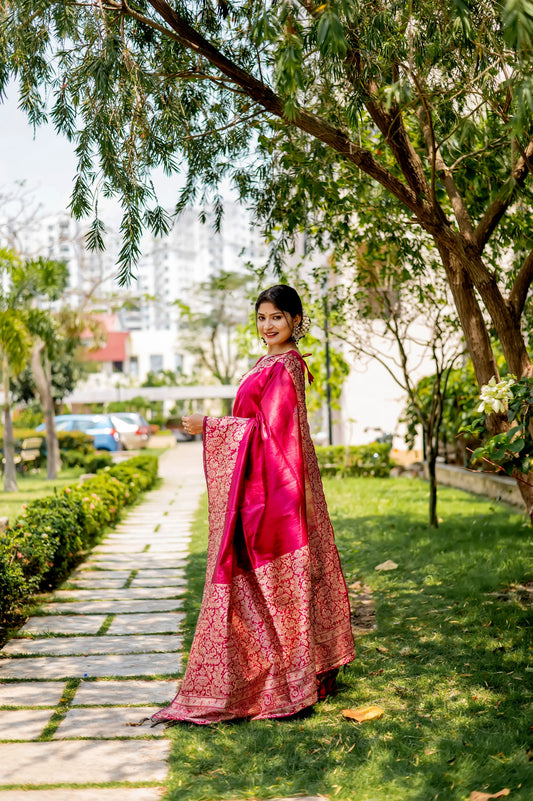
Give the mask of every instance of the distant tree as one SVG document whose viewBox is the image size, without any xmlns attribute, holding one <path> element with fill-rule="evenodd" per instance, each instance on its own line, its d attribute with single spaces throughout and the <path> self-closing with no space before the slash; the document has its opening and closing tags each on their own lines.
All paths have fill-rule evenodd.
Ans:
<svg viewBox="0 0 533 801">
<path fill-rule="evenodd" d="M 350 304 L 345 304 L 345 323 L 348 333 L 344 339 L 353 352 L 379 362 L 399 387 L 406 393 L 412 433 L 416 421 L 423 431 L 429 482 L 429 525 L 438 528 L 436 464 L 438 455 L 441 426 L 445 413 L 448 384 L 454 368 L 464 351 L 460 328 L 450 306 L 445 302 L 446 292 L 440 284 L 438 273 L 429 273 L 425 276 L 394 283 L 389 274 L 381 272 L 381 262 L 373 259 L 371 264 L 367 263 L 368 254 L 362 251 L 360 255 L 360 271 L 354 278 L 354 284 L 347 287 L 340 286 L 338 290 L 358 299 L 357 309 Z M 430 381 L 417 378 L 429 362 L 434 371 Z M 389 283 L 382 283 L 385 274 Z"/>
<path fill-rule="evenodd" d="M 244 274 L 221 271 L 199 285 L 194 295 L 194 305 L 179 304 L 181 315 L 181 331 L 185 348 L 197 358 L 198 367 L 204 370 L 209 377 L 224 385 L 236 384 L 248 365 L 247 360 L 248 353 L 242 350 L 243 338 L 238 336 L 249 319 L 249 310 L 252 304 L 247 293 L 251 278 Z M 231 413 L 231 401 L 225 398 L 224 405 L 225 413 Z"/>
<path fill-rule="evenodd" d="M 3 415 L 3 427 L 4 491 L 9 492 L 17 490 L 15 458 L 15 446 L 12 421 L 10 379 L 24 369 L 30 357 L 31 349 L 31 336 L 20 308 L 20 299 L 11 282 L 12 274 L 18 267 L 17 259 L 11 251 L 0 249 L 0 355 L 4 398 Z"/>
<path fill-rule="evenodd" d="M 143 387 L 179 386 L 180 382 L 180 373 L 167 369 L 168 370 L 153 371 L 149 371 L 141 385 Z"/>
</svg>

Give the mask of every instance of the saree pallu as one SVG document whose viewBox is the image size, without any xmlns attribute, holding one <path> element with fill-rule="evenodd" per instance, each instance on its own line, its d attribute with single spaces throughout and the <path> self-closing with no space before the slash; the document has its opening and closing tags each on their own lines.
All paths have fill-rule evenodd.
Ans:
<svg viewBox="0 0 533 801">
<path fill-rule="evenodd" d="M 308 427 L 305 400 L 305 363 L 297 351 L 262 358 L 244 378 L 237 393 L 232 417 L 206 418 L 204 425 L 204 463 L 209 499 L 209 536 L 206 579 L 202 605 L 186 670 L 179 692 L 170 705 L 153 715 L 153 721 L 188 721 L 205 724 L 236 718 L 256 719 L 289 716 L 317 702 L 317 676 L 352 661 L 354 654 L 348 597 L 326 504 L 316 456 Z"/>
</svg>

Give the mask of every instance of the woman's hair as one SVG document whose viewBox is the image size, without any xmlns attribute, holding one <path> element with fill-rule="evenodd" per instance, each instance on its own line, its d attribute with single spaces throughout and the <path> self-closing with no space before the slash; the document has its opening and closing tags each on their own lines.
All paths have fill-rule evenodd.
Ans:
<svg viewBox="0 0 533 801">
<path fill-rule="evenodd" d="M 258 297 L 255 306 L 256 315 L 262 302 L 271 302 L 278 310 L 290 314 L 293 319 L 297 315 L 303 316 L 302 302 L 298 293 L 294 288 L 288 285 L 281 284 L 270 287 L 261 292 Z"/>
</svg>

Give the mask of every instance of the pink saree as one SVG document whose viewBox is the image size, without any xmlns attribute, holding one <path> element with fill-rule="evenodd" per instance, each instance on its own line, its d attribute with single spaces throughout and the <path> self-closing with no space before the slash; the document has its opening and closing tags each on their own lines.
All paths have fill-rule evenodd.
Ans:
<svg viewBox="0 0 533 801">
<path fill-rule="evenodd" d="M 280 355 L 263 357 L 242 381 L 237 394 L 232 417 L 206 418 L 204 425 L 204 461 L 209 503 L 209 539 L 206 581 L 202 605 L 186 670 L 179 692 L 170 705 L 153 715 L 153 721 L 190 721 L 203 725 L 235 718 L 259 719 L 289 716 L 317 702 L 317 676 L 349 662 L 355 657 L 348 599 L 307 420 L 305 400 L 305 362 L 295 350 Z"/>
</svg>

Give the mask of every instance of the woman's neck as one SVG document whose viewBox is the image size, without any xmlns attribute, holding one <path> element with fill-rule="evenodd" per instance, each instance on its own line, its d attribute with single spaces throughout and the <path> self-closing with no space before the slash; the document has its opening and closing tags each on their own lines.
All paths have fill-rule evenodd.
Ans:
<svg viewBox="0 0 533 801">
<path fill-rule="evenodd" d="M 268 356 L 279 355 L 292 351 L 298 352 L 296 344 L 287 342 L 282 345 L 276 346 L 272 346 L 272 349 L 268 348 L 267 354 Z"/>
</svg>

